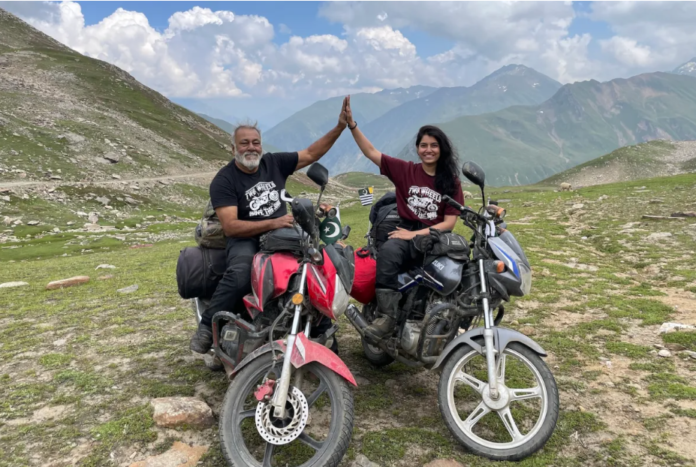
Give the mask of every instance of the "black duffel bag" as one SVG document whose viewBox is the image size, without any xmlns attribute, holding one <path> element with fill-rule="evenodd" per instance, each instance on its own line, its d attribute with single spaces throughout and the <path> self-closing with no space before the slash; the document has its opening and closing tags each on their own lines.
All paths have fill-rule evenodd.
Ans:
<svg viewBox="0 0 696 467">
<path fill-rule="evenodd" d="M 280 252 L 289 252 L 301 254 L 303 250 L 302 243 L 308 241 L 308 235 L 298 227 L 288 227 L 270 231 L 264 234 L 260 237 L 259 250 L 265 252 L 269 253 Z"/>
<path fill-rule="evenodd" d="M 178 259 L 176 271 L 178 290 L 181 297 L 185 299 L 190 299 L 194 298 L 207 299 L 211 298 L 226 269 L 226 250 L 206 248 L 200 247 L 188 247 L 181 250 L 180 255 Z"/>
</svg>

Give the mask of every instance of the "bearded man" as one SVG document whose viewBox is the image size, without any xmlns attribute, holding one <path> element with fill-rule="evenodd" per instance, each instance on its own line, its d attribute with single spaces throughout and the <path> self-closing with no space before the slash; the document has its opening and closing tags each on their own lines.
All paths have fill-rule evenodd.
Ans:
<svg viewBox="0 0 696 467">
<path fill-rule="evenodd" d="M 346 126 L 345 99 L 337 126 L 307 148 L 298 152 L 286 153 L 262 153 L 261 131 L 254 125 L 239 125 L 233 133 L 233 149 L 235 157 L 228 165 L 221 169 L 211 183 L 210 192 L 211 201 L 225 233 L 226 241 L 227 268 L 213 295 L 209 306 L 204 312 L 197 331 L 190 340 L 190 347 L 193 352 L 204 354 L 209 351 L 213 344 L 212 318 L 216 312 L 225 310 L 230 311 L 251 291 L 251 266 L 254 255 L 259 251 L 259 236 L 268 231 L 292 226 L 293 220 L 280 196 L 288 177 L 293 173 L 319 160 L 334 144 Z"/>
</svg>

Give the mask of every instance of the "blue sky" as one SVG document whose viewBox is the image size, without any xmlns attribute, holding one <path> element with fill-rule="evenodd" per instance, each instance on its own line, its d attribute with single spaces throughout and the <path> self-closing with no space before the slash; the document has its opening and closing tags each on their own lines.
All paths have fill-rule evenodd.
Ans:
<svg viewBox="0 0 696 467">
<path fill-rule="evenodd" d="M 269 126 L 288 114 L 315 101 L 338 95 L 417 85 L 444 86 L 468 86 L 509 63 L 525 64 L 563 83 L 594 79 L 601 81 L 653 71 L 668 71 L 696 56 L 696 2 L 254 2 L 0 2 L 4 8 L 81 53 L 113 63 L 129 72 L 148 86 L 193 109 L 231 120 L 254 115 Z"/>
</svg>

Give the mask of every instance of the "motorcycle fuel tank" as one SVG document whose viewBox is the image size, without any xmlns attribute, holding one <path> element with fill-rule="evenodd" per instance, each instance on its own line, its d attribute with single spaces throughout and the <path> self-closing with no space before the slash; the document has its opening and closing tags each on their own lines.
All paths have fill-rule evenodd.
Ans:
<svg viewBox="0 0 696 467">
<path fill-rule="evenodd" d="M 442 295 L 448 295 L 454 291 L 458 286 L 461 280 L 464 263 L 450 258 L 445 255 L 434 260 L 423 268 L 419 268 L 407 274 L 403 273 L 398 276 L 399 291 L 403 292 L 418 284 L 426 285 Z"/>
</svg>

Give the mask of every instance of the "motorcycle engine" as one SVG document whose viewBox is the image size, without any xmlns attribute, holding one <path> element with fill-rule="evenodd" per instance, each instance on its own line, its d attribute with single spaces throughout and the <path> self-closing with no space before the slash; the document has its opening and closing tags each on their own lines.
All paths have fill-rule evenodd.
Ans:
<svg viewBox="0 0 696 467">
<path fill-rule="evenodd" d="M 401 347 L 406 353 L 413 356 L 417 356 L 417 348 L 421 330 L 420 327 L 421 321 L 412 321 L 410 320 L 405 323 L 401 339 Z"/>
</svg>

